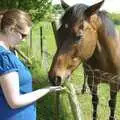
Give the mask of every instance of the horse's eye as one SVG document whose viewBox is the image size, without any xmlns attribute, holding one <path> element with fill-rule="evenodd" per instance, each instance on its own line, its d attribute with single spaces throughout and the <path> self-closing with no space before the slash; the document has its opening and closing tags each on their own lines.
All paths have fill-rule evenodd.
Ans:
<svg viewBox="0 0 120 120">
<path fill-rule="evenodd" d="M 82 28 L 84 27 L 82 23 L 79 27 L 79 29 L 84 29 Z"/>
<path fill-rule="evenodd" d="M 79 41 L 81 38 L 81 36 L 76 36 L 75 39 L 75 41 Z"/>
<path fill-rule="evenodd" d="M 81 40 L 82 36 L 80 34 L 79 36 L 75 36 L 74 38 L 74 42 L 77 43 Z"/>
<path fill-rule="evenodd" d="M 68 28 L 68 24 L 65 24 L 64 28 L 65 26 L 66 30 Z"/>
</svg>

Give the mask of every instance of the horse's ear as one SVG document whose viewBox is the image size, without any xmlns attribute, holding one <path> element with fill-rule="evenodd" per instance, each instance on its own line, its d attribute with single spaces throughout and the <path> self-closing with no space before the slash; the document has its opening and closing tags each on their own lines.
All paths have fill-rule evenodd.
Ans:
<svg viewBox="0 0 120 120">
<path fill-rule="evenodd" d="M 86 16 L 86 17 L 90 17 L 92 15 L 96 13 L 96 11 L 98 11 L 104 2 L 104 0 L 102 0 L 102 1 L 91 6 L 86 9 L 84 13 Z"/>
<path fill-rule="evenodd" d="M 62 8 L 65 10 L 70 7 L 69 5 L 62 0 L 60 0 L 61 2 Z"/>
</svg>

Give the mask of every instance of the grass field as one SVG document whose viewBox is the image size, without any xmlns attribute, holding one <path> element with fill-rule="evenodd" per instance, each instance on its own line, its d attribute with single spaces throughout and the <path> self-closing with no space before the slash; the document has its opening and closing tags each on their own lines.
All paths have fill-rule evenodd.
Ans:
<svg viewBox="0 0 120 120">
<path fill-rule="evenodd" d="M 42 22 L 38 24 L 33 28 L 33 42 L 32 51 L 30 55 L 33 56 L 33 66 L 31 70 L 31 71 L 33 75 L 33 79 L 37 80 L 39 82 L 36 84 L 34 84 L 34 89 L 42 88 L 48 86 L 49 84 L 47 76 L 47 73 L 49 69 L 52 59 L 56 49 L 54 37 L 53 32 L 51 26 L 51 24 L 46 22 L 42 23 Z M 55 120 L 53 119 L 54 113 L 54 95 L 52 94 L 50 94 L 37 101 L 37 120 Z M 108 101 L 109 99 L 109 86 L 104 84 L 102 84 L 99 86 L 99 90 L 98 92 L 100 100 L 99 102 L 98 111 L 98 120 L 104 120 L 108 119 L 109 113 Z M 79 94 L 78 97 L 83 115 L 84 119 L 82 120 L 92 120 L 91 113 L 92 115 L 92 111 L 91 96 L 88 88 L 87 91 L 85 94 Z M 73 116 L 72 116 L 70 108 L 68 99 L 66 94 L 62 94 L 61 96 L 60 103 L 60 120 L 73 120 Z M 71 81 L 74 85 L 76 87 L 80 89 L 82 88 L 83 80 L 84 79 L 83 74 L 83 70 L 81 66 L 79 66 L 79 68 L 73 73 Z M 43 28 L 43 40 L 44 50 L 48 52 L 51 55 L 44 55 L 43 60 L 42 59 L 40 51 L 40 34 L 39 36 L 40 28 L 39 30 L 40 26 L 44 27 Z M 120 120 L 120 93 L 118 93 L 117 100 L 117 106 L 116 113 L 115 115 L 117 120 Z M 22 45 L 22 49 L 25 51 L 26 50 L 25 46 L 29 47 L 29 39 L 27 42 Z"/>
</svg>

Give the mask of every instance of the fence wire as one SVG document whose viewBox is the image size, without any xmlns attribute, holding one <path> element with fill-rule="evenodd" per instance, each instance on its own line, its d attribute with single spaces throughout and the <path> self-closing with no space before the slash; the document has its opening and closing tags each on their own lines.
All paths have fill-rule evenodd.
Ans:
<svg viewBox="0 0 120 120">
<path fill-rule="evenodd" d="M 98 106 L 97 115 L 98 115 L 97 120 L 105 120 L 109 118 L 110 110 L 108 103 L 108 102 L 110 98 L 110 91 L 109 84 L 116 84 L 116 86 L 119 90 L 120 84 L 120 80 L 119 82 L 120 75 L 116 74 L 112 74 L 102 71 L 98 69 L 92 70 L 89 65 L 89 67 L 85 71 L 89 73 L 90 73 L 89 78 L 90 80 L 90 78 L 94 79 L 92 85 L 93 88 L 94 86 L 95 79 L 99 80 L 100 84 L 98 86 L 98 94 L 99 102 Z M 91 92 L 88 86 L 87 81 L 84 83 L 85 85 L 85 90 L 84 95 L 82 91 L 83 88 L 83 83 L 84 79 L 88 80 L 88 75 L 84 76 L 84 70 L 81 66 L 78 71 L 74 76 L 73 74 L 72 81 L 74 85 L 74 81 L 80 81 L 79 85 L 77 84 L 75 84 L 76 92 L 78 96 L 80 104 L 82 108 L 82 112 L 84 117 L 84 120 L 92 120 L 92 114 L 93 110 L 92 101 Z M 59 106 L 63 108 L 60 108 L 60 111 L 64 111 L 64 116 L 63 113 L 61 113 L 59 114 L 62 114 L 62 117 L 60 117 L 60 120 L 68 120 L 69 117 L 69 120 L 73 120 L 73 117 L 70 117 L 71 115 L 67 118 L 66 119 L 65 114 L 70 114 L 70 111 L 68 113 L 67 110 L 64 110 L 64 107 L 68 106 L 69 103 L 67 99 L 67 103 L 65 102 L 64 104 L 64 100 L 68 98 L 67 97 L 63 97 L 60 103 L 61 105 Z M 115 116 L 117 120 L 120 120 L 120 105 L 119 101 L 120 99 L 120 95 L 118 92 L 116 104 Z M 47 58 L 52 58 L 53 58 L 53 55 L 50 55 L 47 51 L 43 53 L 46 54 Z M 79 74 L 79 71 L 80 73 L 82 68 L 82 73 Z M 106 83 L 108 84 L 103 84 L 102 82 Z M 46 62 L 48 62 L 48 61 L 46 58 Z M 47 64 L 50 65 L 50 63 Z M 54 109 L 53 107 L 52 111 Z M 70 110 L 70 108 L 68 109 Z M 114 92 L 114 89 L 113 90 Z M 65 105 L 62 105 L 63 104 Z"/>
</svg>

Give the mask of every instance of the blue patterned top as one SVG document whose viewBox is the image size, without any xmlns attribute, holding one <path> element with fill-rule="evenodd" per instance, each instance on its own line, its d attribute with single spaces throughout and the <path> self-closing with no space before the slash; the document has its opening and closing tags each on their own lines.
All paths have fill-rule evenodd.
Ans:
<svg viewBox="0 0 120 120">
<path fill-rule="evenodd" d="M 0 47 L 0 75 L 2 75 L 6 73 L 14 71 L 18 72 L 19 78 L 20 90 L 20 94 L 24 94 L 32 91 L 32 77 L 28 69 L 11 51 L 7 50 L 1 46 Z M 15 109 L 10 108 L 6 100 L 2 90 L 0 86 L 0 120 L 36 120 L 36 110 L 35 103 L 28 105 L 27 106 Z"/>
</svg>

